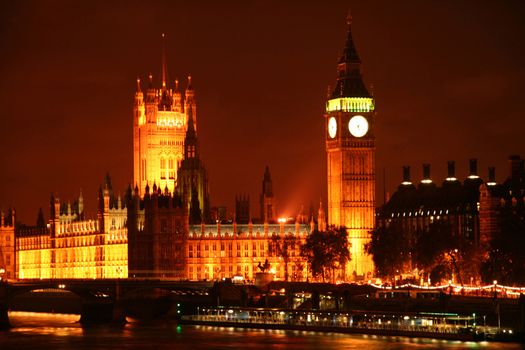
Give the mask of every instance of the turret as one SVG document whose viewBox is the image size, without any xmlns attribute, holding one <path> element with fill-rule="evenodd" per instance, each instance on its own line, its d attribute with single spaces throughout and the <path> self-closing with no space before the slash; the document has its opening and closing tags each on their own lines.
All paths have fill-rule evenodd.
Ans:
<svg viewBox="0 0 525 350">
<path fill-rule="evenodd" d="M 84 209 L 84 201 L 82 191 L 81 189 L 79 194 L 78 201 L 78 214 L 81 218 L 85 215 L 83 215 Z"/>
<path fill-rule="evenodd" d="M 318 230 L 322 232 L 326 231 L 326 217 L 322 202 L 321 200 L 320 202 L 318 212 Z"/>
<path fill-rule="evenodd" d="M 187 111 L 188 119 L 188 126 L 185 138 L 184 147 L 184 159 L 190 159 L 194 158 L 199 159 L 198 150 L 198 142 L 197 137 L 193 115 L 193 106 L 190 104 Z"/>
<path fill-rule="evenodd" d="M 185 91 L 184 110 L 187 115 L 191 105 L 191 107 L 193 120 L 195 124 L 195 131 L 197 131 L 197 122 L 196 107 L 195 92 L 193 88 L 191 75 L 189 75 L 188 78 L 188 83 L 187 87 Z"/>
<path fill-rule="evenodd" d="M 273 185 L 269 168 L 269 166 L 266 166 L 263 178 L 262 185 L 262 190 L 260 198 L 261 214 L 261 219 L 265 222 L 275 222 L 275 209 L 273 201 Z"/>
<path fill-rule="evenodd" d="M 182 96 L 179 85 L 179 81 L 177 78 L 175 81 L 175 86 L 173 92 L 172 98 L 173 102 L 173 109 L 175 112 L 182 113 L 183 108 L 182 107 Z"/>
</svg>

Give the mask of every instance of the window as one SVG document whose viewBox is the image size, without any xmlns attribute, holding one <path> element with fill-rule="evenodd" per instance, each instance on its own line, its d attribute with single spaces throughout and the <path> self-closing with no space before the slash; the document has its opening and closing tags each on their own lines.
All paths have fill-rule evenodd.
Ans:
<svg viewBox="0 0 525 350">
<path fill-rule="evenodd" d="M 160 177 L 161 179 L 165 179 L 166 177 L 166 159 L 162 157 L 160 160 Z"/>
<path fill-rule="evenodd" d="M 170 179 L 174 179 L 175 177 L 175 172 L 174 161 L 173 157 L 170 157 L 169 160 L 169 177 Z"/>
<path fill-rule="evenodd" d="M 201 256 L 201 248 L 200 244 L 197 244 L 196 249 L 197 247 L 197 258 L 200 258 Z"/>
<path fill-rule="evenodd" d="M 141 174 L 142 178 L 142 181 L 145 181 L 147 176 L 146 166 L 147 164 L 146 165 L 146 160 L 144 159 L 142 159 L 142 165 L 141 170 L 142 170 Z"/>
<path fill-rule="evenodd" d="M 189 247 L 189 258 L 193 258 L 193 245 L 190 244 Z"/>
</svg>

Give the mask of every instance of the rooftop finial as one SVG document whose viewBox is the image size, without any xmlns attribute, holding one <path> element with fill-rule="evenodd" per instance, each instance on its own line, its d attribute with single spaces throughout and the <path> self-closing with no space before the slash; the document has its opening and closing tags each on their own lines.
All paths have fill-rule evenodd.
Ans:
<svg viewBox="0 0 525 350">
<path fill-rule="evenodd" d="M 140 83 L 141 81 L 139 77 L 138 76 L 136 81 L 137 83 L 137 92 L 141 92 L 141 88 Z"/>
<path fill-rule="evenodd" d="M 162 88 L 165 89 L 166 87 L 167 66 L 166 59 L 166 42 L 165 35 L 166 34 L 162 33 L 162 50 L 163 48 L 162 57 Z"/>
<path fill-rule="evenodd" d="M 352 19 L 351 10 L 349 9 L 346 19 L 346 22 L 348 26 L 351 26 L 352 22 Z"/>
</svg>

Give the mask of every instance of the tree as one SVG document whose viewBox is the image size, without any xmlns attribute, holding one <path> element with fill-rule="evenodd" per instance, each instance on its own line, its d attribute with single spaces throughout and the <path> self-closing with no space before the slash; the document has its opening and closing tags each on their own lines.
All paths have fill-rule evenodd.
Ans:
<svg viewBox="0 0 525 350">
<path fill-rule="evenodd" d="M 525 284 L 525 254 L 522 253 L 525 246 L 525 220 L 523 208 L 517 208 L 509 204 L 500 210 L 500 231 L 491 238 L 488 259 L 482 263 L 481 270 L 482 279 L 487 283 L 491 283 L 495 280 L 502 284 L 521 285 Z"/>
<path fill-rule="evenodd" d="M 458 278 L 461 282 L 461 274 L 458 266 L 461 259 L 461 252 L 458 248 L 461 246 L 460 241 L 458 236 L 453 234 L 451 225 L 443 221 L 438 221 L 430 224 L 426 229 L 416 231 L 417 242 L 415 248 L 415 261 L 419 270 L 426 274 L 434 281 L 444 280 L 450 276 L 454 270 L 458 276 Z"/>
<path fill-rule="evenodd" d="M 285 281 L 289 280 L 288 266 L 291 256 L 292 251 L 294 251 L 298 242 L 296 236 L 290 233 L 289 234 L 281 235 L 275 234 L 271 236 L 268 246 L 269 250 L 269 254 L 282 258 L 284 264 L 285 274 Z"/>
<path fill-rule="evenodd" d="M 411 252 L 402 229 L 398 226 L 391 226 L 387 227 L 379 227 L 372 231 L 372 239 L 366 246 L 367 253 L 372 256 L 378 275 L 382 277 L 392 277 L 404 270 L 404 265 L 409 262 Z"/>
<path fill-rule="evenodd" d="M 337 270 L 341 270 L 344 276 L 344 269 L 346 265 L 350 260 L 350 255 L 348 239 L 348 235 L 345 227 L 341 227 L 329 226 L 326 232 L 315 230 L 309 235 L 305 243 L 301 248 L 301 255 L 307 262 L 313 277 L 321 277 L 324 282 L 330 275 L 335 283 L 335 274 Z"/>
</svg>

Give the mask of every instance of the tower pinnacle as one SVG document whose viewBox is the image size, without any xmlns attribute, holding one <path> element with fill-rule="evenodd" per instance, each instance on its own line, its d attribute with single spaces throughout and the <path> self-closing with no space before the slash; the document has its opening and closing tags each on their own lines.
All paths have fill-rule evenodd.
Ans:
<svg viewBox="0 0 525 350">
<path fill-rule="evenodd" d="M 167 72 L 166 47 L 166 40 L 165 35 L 166 34 L 162 33 L 162 50 L 163 48 L 162 55 L 162 88 L 165 89 L 166 89 Z"/>
</svg>

